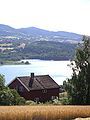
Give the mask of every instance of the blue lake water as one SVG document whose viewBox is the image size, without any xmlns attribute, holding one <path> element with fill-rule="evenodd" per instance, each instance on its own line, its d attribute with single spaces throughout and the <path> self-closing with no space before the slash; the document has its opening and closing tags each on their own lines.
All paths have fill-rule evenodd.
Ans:
<svg viewBox="0 0 90 120">
<path fill-rule="evenodd" d="M 0 74 L 6 75 L 5 76 L 6 84 L 7 84 L 16 77 L 21 76 L 29 76 L 31 72 L 34 72 L 36 76 L 37 75 L 47 75 L 47 74 L 51 76 L 59 85 L 63 84 L 63 81 L 67 79 L 68 78 L 70 78 L 72 72 L 69 66 L 67 65 L 70 64 L 70 61 L 50 61 L 42 60 L 38 60 L 30 59 L 32 60 L 28 60 L 31 64 L 27 65 L 6 65 L 0 66 Z M 23 60 L 26 61 L 27 61 L 27 60 Z"/>
</svg>

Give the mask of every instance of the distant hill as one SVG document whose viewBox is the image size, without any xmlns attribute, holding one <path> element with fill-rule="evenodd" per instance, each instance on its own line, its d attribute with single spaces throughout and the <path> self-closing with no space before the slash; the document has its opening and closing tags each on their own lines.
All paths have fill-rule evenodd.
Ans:
<svg viewBox="0 0 90 120">
<path fill-rule="evenodd" d="M 15 29 L 7 25 L 1 24 L 0 25 L 0 31 L 14 31 Z"/>
<path fill-rule="evenodd" d="M 20 32 L 16 29 L 7 25 L 1 24 L 0 25 L 0 36 L 23 36 L 23 33 Z"/>
<path fill-rule="evenodd" d="M 42 35 L 43 36 L 60 36 L 65 38 L 66 40 L 66 38 L 69 39 L 79 40 L 80 41 L 82 37 L 83 36 L 75 33 L 74 33 L 62 31 L 57 31 L 57 32 L 45 30 L 39 28 L 33 27 L 27 27 L 29 28 L 24 28 L 18 29 L 19 31 L 24 33 L 28 35 L 38 36 Z"/>
<path fill-rule="evenodd" d="M 1 63 L 5 60 L 13 60 L 30 59 L 35 59 L 60 60 L 68 60 L 73 59 L 76 47 L 77 47 L 78 42 L 81 42 L 82 38 L 82 35 L 81 35 L 74 33 L 62 31 L 57 31 L 57 32 L 45 30 L 39 28 L 33 27 L 24 28 L 16 29 L 7 25 L 0 24 L 0 59 Z"/>
<path fill-rule="evenodd" d="M 51 36 L 50 42 L 51 40 L 51 38 L 52 40 L 53 41 L 54 38 L 54 41 L 55 41 L 55 38 L 57 42 L 57 38 L 59 43 L 59 38 L 61 43 L 61 39 L 62 40 L 66 41 L 65 40 L 69 42 L 70 41 L 81 41 L 82 37 L 82 35 L 70 32 L 62 31 L 57 31 L 57 32 L 45 30 L 39 28 L 33 27 L 24 28 L 16 29 L 11 27 L 7 25 L 0 24 L 0 35 L 5 36 L 3 35 L 12 36 L 19 36 L 17 37 L 21 36 L 25 36 L 28 37 L 32 36 L 36 37 L 36 36 L 40 37 L 39 36 L 45 37 L 49 37 L 50 38 Z M 52 36 L 53 38 L 53 39 L 52 39 Z M 49 42 L 49 39 L 48 40 Z"/>
</svg>

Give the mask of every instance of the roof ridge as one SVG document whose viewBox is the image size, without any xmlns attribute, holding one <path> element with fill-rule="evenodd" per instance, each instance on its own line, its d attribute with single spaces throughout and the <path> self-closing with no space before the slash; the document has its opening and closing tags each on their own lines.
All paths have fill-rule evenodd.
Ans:
<svg viewBox="0 0 90 120">
<path fill-rule="evenodd" d="M 38 76 L 49 76 L 49 74 L 45 74 L 47 75 L 35 75 Z"/>
<path fill-rule="evenodd" d="M 31 77 L 29 76 L 20 76 L 17 78 L 27 77 Z"/>
<path fill-rule="evenodd" d="M 45 75 L 35 75 L 34 77 L 46 76 L 49 76 L 49 74 Z M 19 76 L 16 78 L 28 77 L 32 77 L 30 76 Z"/>
</svg>

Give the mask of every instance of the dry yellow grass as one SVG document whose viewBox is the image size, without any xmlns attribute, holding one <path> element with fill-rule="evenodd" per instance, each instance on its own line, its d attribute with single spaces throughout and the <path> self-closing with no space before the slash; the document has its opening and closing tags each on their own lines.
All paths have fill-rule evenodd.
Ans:
<svg viewBox="0 0 90 120">
<path fill-rule="evenodd" d="M 90 118 L 77 118 L 74 120 L 90 120 Z"/>
<path fill-rule="evenodd" d="M 90 106 L 1 106 L 0 109 L 0 120 L 68 120 L 80 117 L 90 117 Z"/>
</svg>

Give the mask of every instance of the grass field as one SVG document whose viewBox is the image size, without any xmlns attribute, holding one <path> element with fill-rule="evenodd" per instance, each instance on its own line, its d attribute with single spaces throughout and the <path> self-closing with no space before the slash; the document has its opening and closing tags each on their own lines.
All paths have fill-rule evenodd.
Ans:
<svg viewBox="0 0 90 120">
<path fill-rule="evenodd" d="M 0 109 L 0 120 L 69 120 L 80 117 L 84 118 L 89 117 L 90 117 L 90 106 L 52 106 L 52 105 L 47 106 L 41 105 L 43 106 L 1 106 Z"/>
</svg>

